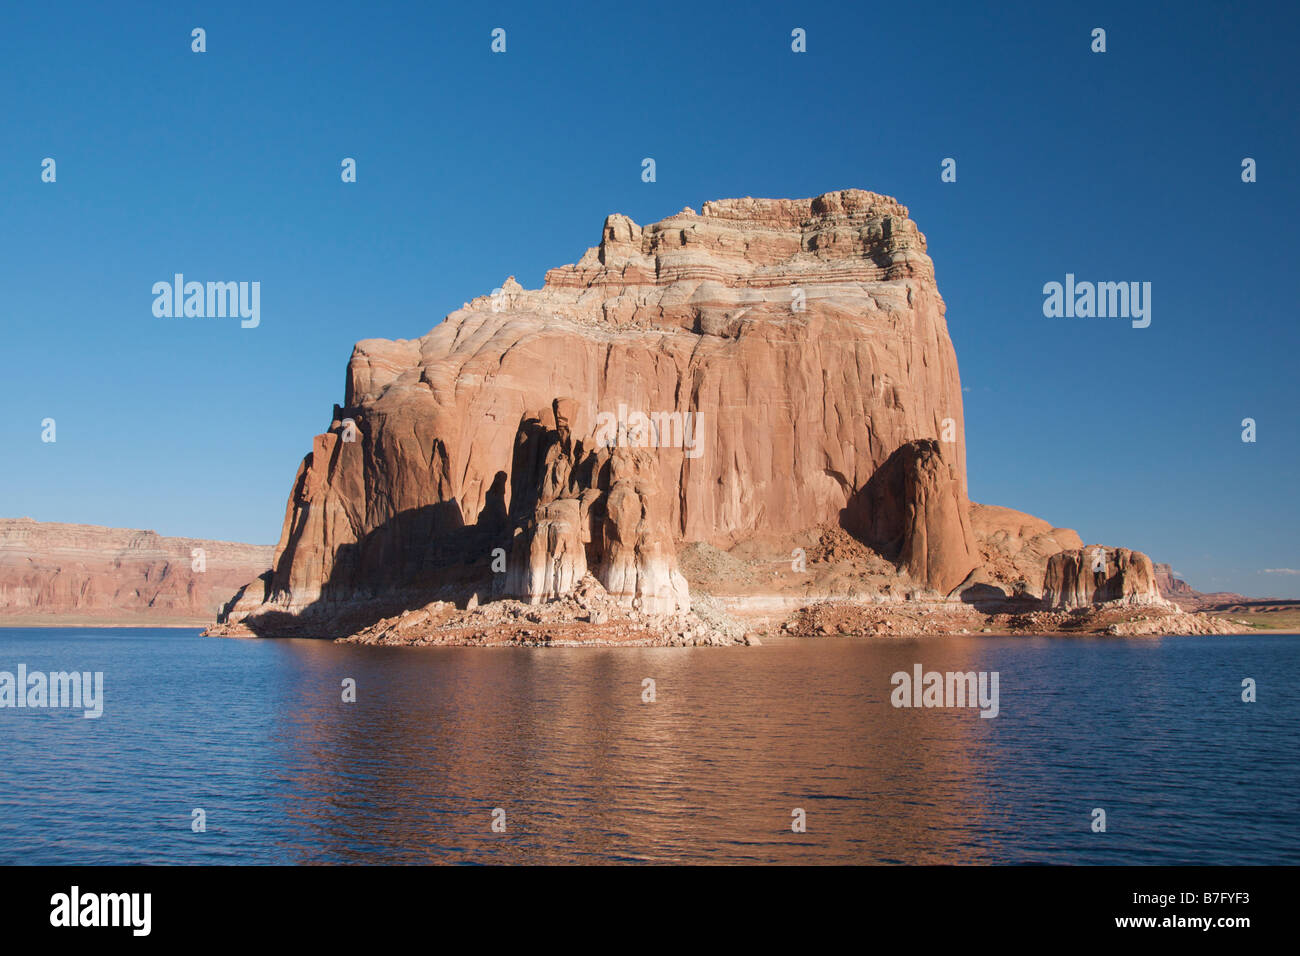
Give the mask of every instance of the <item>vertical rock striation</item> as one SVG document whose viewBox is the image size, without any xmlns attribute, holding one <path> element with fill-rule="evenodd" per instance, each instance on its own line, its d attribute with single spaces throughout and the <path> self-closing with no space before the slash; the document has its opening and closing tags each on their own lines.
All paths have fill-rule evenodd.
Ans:
<svg viewBox="0 0 1300 956">
<path fill-rule="evenodd" d="M 1114 602 L 1131 605 L 1153 605 L 1164 606 L 1169 603 L 1159 594 L 1153 562 L 1145 554 L 1127 549 L 1094 545 L 1060 552 L 1048 558 L 1043 585 L 1043 600 L 1049 607 L 1062 608 L 1088 607 L 1095 604 Z"/>
</svg>

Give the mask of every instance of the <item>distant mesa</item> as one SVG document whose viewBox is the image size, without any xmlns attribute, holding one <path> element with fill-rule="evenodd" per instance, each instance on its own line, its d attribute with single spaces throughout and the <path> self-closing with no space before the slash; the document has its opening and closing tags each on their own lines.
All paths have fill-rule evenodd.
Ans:
<svg viewBox="0 0 1300 956">
<path fill-rule="evenodd" d="M 1250 598 L 1235 592 L 1202 592 L 1195 589 L 1186 581 L 1176 575 L 1170 565 L 1157 563 L 1154 567 L 1157 584 L 1161 596 L 1188 611 L 1219 609 L 1234 609 L 1242 607 L 1284 609 L 1293 609 L 1300 602 L 1267 598 Z"/>
<path fill-rule="evenodd" d="M 1158 588 L 1162 596 L 1171 599 L 1181 596 L 1191 596 L 1199 594 L 1188 583 L 1176 575 L 1170 565 L 1165 563 L 1156 563 L 1153 568 Z"/>
<path fill-rule="evenodd" d="M 0 622 L 7 625 L 92 623 L 105 624 L 159 624 L 190 625 L 210 622 L 237 586 L 271 565 L 273 547 L 186 538 L 164 537 L 152 531 L 109 528 L 91 525 L 38 522 L 28 518 L 0 519 Z"/>
</svg>

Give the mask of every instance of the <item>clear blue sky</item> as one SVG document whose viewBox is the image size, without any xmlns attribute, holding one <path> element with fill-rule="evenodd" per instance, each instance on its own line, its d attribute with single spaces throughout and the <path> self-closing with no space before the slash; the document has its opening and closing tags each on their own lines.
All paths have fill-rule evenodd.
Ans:
<svg viewBox="0 0 1300 956">
<path fill-rule="evenodd" d="M 356 339 L 417 336 L 512 273 L 527 287 L 597 242 L 605 215 L 622 211 L 643 224 L 717 197 L 802 197 L 853 186 L 898 196 L 928 236 L 964 382 L 971 496 L 1077 528 L 1086 540 L 1135 547 L 1172 564 L 1200 589 L 1300 597 L 1300 576 L 1262 569 L 1300 569 L 1295 283 L 1300 256 L 1296 40 L 1300 26 L 1295 4 L 1000 4 L 732 3 L 589 4 L 263 3 L 7 3 L 0 14 L 2 309 L 6 403 L 0 419 L 0 514 L 265 543 L 276 540 L 296 466 L 342 396 L 345 364 Z M 261 281 L 261 328 L 244 331 L 236 321 L 155 319 L 150 286 L 181 271 L 191 278 Z M 1070 271 L 1081 279 L 1151 281 L 1153 324 L 1142 331 L 1122 320 L 1044 319 L 1041 287 Z M 358 183 L 340 183 L 341 158 L 358 159 Z M 940 183 L 942 158 L 958 160 L 958 182 Z M 489 52 L 492 28 L 507 29 L 507 53 Z M 1258 183 L 1240 182 L 1244 156 L 1258 160 Z M 206 28 L 208 52 L 191 53 L 191 28 Z M 808 53 L 790 52 L 792 28 L 807 30 Z M 1092 28 L 1107 29 L 1107 53 L 1090 52 Z M 640 160 L 655 157 L 658 182 L 642 183 Z M 41 183 L 41 159 L 57 160 L 57 183 Z M 1258 443 L 1242 443 L 1240 421 L 1258 421 Z M 57 419 L 57 443 L 40 442 L 43 418 Z"/>
</svg>

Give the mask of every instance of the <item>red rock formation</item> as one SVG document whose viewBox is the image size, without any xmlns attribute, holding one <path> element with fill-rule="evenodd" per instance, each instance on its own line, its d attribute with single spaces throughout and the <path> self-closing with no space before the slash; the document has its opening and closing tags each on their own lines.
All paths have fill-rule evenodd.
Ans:
<svg viewBox="0 0 1300 956">
<path fill-rule="evenodd" d="M 1154 564 L 1154 570 L 1157 586 L 1161 596 L 1181 605 L 1185 603 L 1192 606 L 1197 605 L 1202 597 L 1201 593 L 1192 588 L 1187 582 L 1174 575 L 1171 565 L 1163 563 Z"/>
<path fill-rule="evenodd" d="M 102 622 L 107 623 L 188 624 L 210 621 L 240 584 L 270 566 L 274 550 L 270 547 L 198 539 L 163 537 L 151 531 L 108 528 L 88 525 L 38 522 L 25 519 L 0 519 L 0 620 L 10 623 Z M 202 549 L 202 562 L 196 561 L 195 549 Z"/>
<path fill-rule="evenodd" d="M 526 538 L 513 545 L 508 589 L 539 599 L 562 592 L 581 576 L 583 558 L 613 595 L 658 607 L 681 606 L 687 599 L 670 557 L 683 541 L 728 548 L 759 532 L 781 534 L 839 522 L 869 530 L 920 584 L 947 593 L 980 563 L 968 518 L 961 393 L 957 367 L 924 238 L 895 199 L 852 189 L 804 200 L 724 199 L 643 227 L 618 214 L 607 218 L 601 242 L 573 265 L 549 271 L 543 289 L 528 292 L 514 282 L 463 307 L 420 339 L 360 341 L 349 364 L 345 399 L 301 467 L 291 496 L 269 588 L 253 587 L 236 613 L 334 613 L 388 596 L 420 607 L 457 566 L 486 561 L 508 523 Z M 609 456 L 609 487 L 587 475 L 573 485 L 577 458 L 547 459 L 550 439 L 517 441 L 521 423 L 540 432 L 563 429 L 590 454 L 613 433 L 627 454 Z M 557 398 L 567 399 L 560 424 L 536 417 Z"/>
<path fill-rule="evenodd" d="M 1054 527 L 1047 521 L 1009 508 L 972 503 L 970 512 L 972 528 L 980 550 L 981 559 L 991 578 L 999 583 L 1007 595 L 1019 593 L 1034 597 L 1040 597 L 1048 559 L 1060 551 L 1084 548 L 1077 532 L 1071 529 Z"/>
<path fill-rule="evenodd" d="M 536 441 L 540 451 L 515 455 L 517 478 L 529 486 L 517 500 L 515 523 L 517 529 L 505 581 L 504 594 L 536 604 L 569 594 L 590 568 L 608 593 L 625 604 L 657 615 L 689 611 L 688 587 L 677 568 L 676 553 L 668 526 L 655 456 L 650 450 L 617 446 L 611 448 L 574 439 L 568 426 L 575 403 L 557 398 L 549 415 L 527 416 L 518 433 L 516 450 Z M 534 461 L 532 481 L 520 462 Z"/>
<path fill-rule="evenodd" d="M 1158 591 L 1153 563 L 1145 554 L 1127 549 L 1093 545 L 1061 552 L 1049 557 L 1043 583 L 1043 600 L 1049 607 L 1070 608 L 1112 602 L 1131 605 L 1169 605 Z"/>
<path fill-rule="evenodd" d="M 928 439 L 903 443 L 872 476 L 864 489 L 851 500 L 845 514 L 845 526 L 886 557 L 897 560 L 915 581 L 924 582 L 945 595 L 959 585 L 979 566 L 963 485 L 954 466 L 944 460 L 941 442 Z"/>
</svg>

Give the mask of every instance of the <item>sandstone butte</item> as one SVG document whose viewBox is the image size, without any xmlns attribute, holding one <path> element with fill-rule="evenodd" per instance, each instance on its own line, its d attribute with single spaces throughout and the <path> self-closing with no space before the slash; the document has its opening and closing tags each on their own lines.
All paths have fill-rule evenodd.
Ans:
<svg viewBox="0 0 1300 956">
<path fill-rule="evenodd" d="M 173 624 L 178 626 L 208 623 L 228 600 L 231 592 L 272 561 L 272 547 L 187 538 L 163 537 L 152 531 L 108 528 L 90 525 L 40 522 L 24 519 L 0 519 L 0 623 L 8 625 L 72 624 Z M 195 549 L 202 549 L 202 563 L 195 561 Z"/>
<path fill-rule="evenodd" d="M 380 643 L 727 643 L 747 629 L 736 618 L 769 622 L 825 602 L 872 608 L 908 605 L 948 630 L 1027 619 L 1031 628 L 1059 629 L 1061 613 L 1115 602 L 1174 614 L 1157 590 L 1151 562 L 1138 552 L 1110 549 L 1103 571 L 1093 571 L 1077 533 L 1010 509 L 973 504 L 968 500 L 962 394 L 956 359 L 925 238 L 900 202 L 871 192 L 846 190 L 801 200 L 718 200 L 643 227 L 621 214 L 607 217 L 600 242 L 573 264 L 549 270 L 541 290 L 525 290 L 511 277 L 496 291 L 465 304 L 420 339 L 359 341 L 348 365 L 345 395 L 298 469 L 270 571 L 241 588 L 208 633 L 333 636 Z"/>
</svg>

